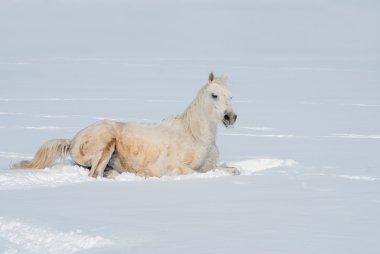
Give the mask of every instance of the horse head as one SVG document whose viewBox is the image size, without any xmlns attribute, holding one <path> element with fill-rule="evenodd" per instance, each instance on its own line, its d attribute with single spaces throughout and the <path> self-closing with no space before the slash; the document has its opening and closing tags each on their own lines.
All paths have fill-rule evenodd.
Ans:
<svg viewBox="0 0 380 254">
<path fill-rule="evenodd" d="M 203 100 L 205 104 L 206 109 L 210 117 L 217 124 L 221 123 L 226 127 L 234 126 L 233 125 L 236 121 L 237 117 L 232 108 L 232 104 L 231 102 L 232 98 L 230 90 L 229 90 L 227 78 L 223 76 L 219 77 L 214 77 L 214 74 L 211 72 L 208 79 L 208 83 L 205 88 L 204 92 L 205 99 Z"/>
</svg>

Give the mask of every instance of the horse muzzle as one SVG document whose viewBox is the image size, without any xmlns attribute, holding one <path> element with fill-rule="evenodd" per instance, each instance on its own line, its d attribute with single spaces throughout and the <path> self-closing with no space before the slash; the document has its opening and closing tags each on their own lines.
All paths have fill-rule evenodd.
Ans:
<svg viewBox="0 0 380 254">
<path fill-rule="evenodd" d="M 235 113 L 231 112 L 224 114 L 223 123 L 225 126 L 226 127 L 232 126 L 236 121 L 237 119 L 237 115 Z"/>
</svg>

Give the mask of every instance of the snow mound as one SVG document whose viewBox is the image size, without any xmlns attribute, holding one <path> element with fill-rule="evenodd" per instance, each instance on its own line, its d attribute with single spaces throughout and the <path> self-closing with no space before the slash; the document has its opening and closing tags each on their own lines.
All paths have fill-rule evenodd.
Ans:
<svg viewBox="0 0 380 254">
<path fill-rule="evenodd" d="M 83 234 L 79 229 L 74 232 L 60 232 L 53 229 L 46 228 L 21 222 L 17 220 L 11 221 L 7 220 L 4 218 L 0 217 L 0 238 L 2 238 L 9 242 L 9 247 L 3 252 L 8 254 L 19 253 L 26 253 L 67 254 L 89 249 L 107 246 L 112 244 L 112 242 L 100 236 L 91 236 Z"/>
<path fill-rule="evenodd" d="M 236 162 L 227 162 L 222 164 L 222 166 L 227 167 L 235 167 L 240 171 L 240 175 L 250 175 L 257 172 L 262 171 L 273 168 L 280 167 L 286 167 L 293 166 L 298 163 L 292 160 L 270 159 L 254 159 L 252 160 L 248 160 Z M 219 169 L 218 169 L 204 173 L 197 173 L 188 175 L 172 176 L 166 176 L 159 178 L 154 177 L 150 178 L 145 178 L 129 173 L 122 173 L 114 179 L 117 181 L 145 181 L 150 180 L 157 181 L 175 181 L 192 179 L 203 178 L 216 178 L 226 176 L 230 176 L 229 172 Z"/>
<path fill-rule="evenodd" d="M 139 181 L 173 181 L 204 178 L 216 178 L 231 175 L 224 170 L 218 169 L 205 173 L 197 173 L 189 175 L 173 176 L 167 176 L 159 178 L 154 177 L 150 178 L 141 177 L 131 173 L 122 173 L 112 180 L 104 178 L 95 179 L 88 176 L 88 170 L 78 166 L 66 165 L 57 165 L 52 168 L 48 168 L 43 170 L 6 170 L 0 173 L 0 190 L 5 189 L 20 189 L 36 187 L 55 187 L 63 185 L 79 183 L 83 182 L 106 181 L 134 182 Z M 271 159 L 263 158 L 234 162 L 228 162 L 223 164 L 223 166 L 230 167 L 234 167 L 239 170 L 241 175 L 249 175 L 272 168 L 281 167 L 289 167 L 298 164 L 292 160 Z"/>
<path fill-rule="evenodd" d="M 262 159 L 258 159 L 248 160 L 236 162 L 226 163 L 226 166 L 234 167 L 238 168 L 242 175 L 249 175 L 256 172 L 262 171 L 273 168 L 280 167 L 289 167 L 297 165 L 297 162 L 293 160 L 270 159 L 263 158 Z"/>
<path fill-rule="evenodd" d="M 3 170 L 6 172 L 0 174 L 0 190 L 5 189 L 11 189 L 28 188 L 36 186 L 47 187 L 53 187 L 70 184 L 83 182 L 90 181 L 95 181 L 95 179 L 88 177 L 88 171 L 82 167 L 69 165 L 57 165 L 52 168 L 48 168 L 43 170 L 17 170 L 13 169 L 9 170 Z"/>
</svg>

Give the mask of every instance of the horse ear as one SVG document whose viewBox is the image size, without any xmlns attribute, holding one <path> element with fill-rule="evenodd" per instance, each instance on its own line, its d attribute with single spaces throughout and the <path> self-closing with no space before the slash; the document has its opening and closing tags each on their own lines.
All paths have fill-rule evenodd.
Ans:
<svg viewBox="0 0 380 254">
<path fill-rule="evenodd" d="M 210 72 L 208 79 L 208 83 L 210 84 L 214 79 L 214 75 L 213 72 Z"/>
</svg>

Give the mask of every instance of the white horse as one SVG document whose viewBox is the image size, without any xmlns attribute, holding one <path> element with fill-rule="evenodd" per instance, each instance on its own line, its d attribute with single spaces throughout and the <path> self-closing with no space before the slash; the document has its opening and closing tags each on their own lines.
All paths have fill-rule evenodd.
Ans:
<svg viewBox="0 0 380 254">
<path fill-rule="evenodd" d="M 217 125 L 222 124 L 226 127 L 232 126 L 238 118 L 231 106 L 231 94 L 225 77 L 214 78 L 214 73 L 210 73 L 207 84 L 200 90 L 197 96 L 184 113 L 155 124 L 124 123 L 105 120 L 97 122 L 82 130 L 72 139 L 63 139 L 51 140 L 43 144 L 31 161 L 23 161 L 14 165 L 14 168 L 40 169 L 52 166 L 59 159 L 65 159 L 68 152 L 74 162 L 90 169 L 89 175 L 93 177 L 103 176 L 105 170 L 115 170 L 119 172 L 131 172 L 144 177 L 159 177 L 167 175 L 179 175 L 210 171 L 218 168 L 218 160 L 219 154 L 216 142 Z M 222 168 L 233 174 L 239 174 L 238 170 L 234 168 Z"/>
</svg>

